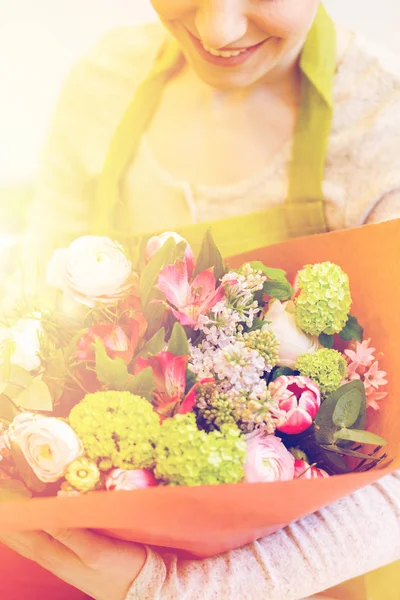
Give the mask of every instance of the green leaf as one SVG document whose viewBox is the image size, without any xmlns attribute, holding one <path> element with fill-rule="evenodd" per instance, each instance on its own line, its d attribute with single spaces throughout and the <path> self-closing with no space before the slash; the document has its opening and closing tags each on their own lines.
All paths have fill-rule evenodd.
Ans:
<svg viewBox="0 0 400 600">
<path fill-rule="evenodd" d="M 97 338 L 95 342 L 96 370 L 96 374 L 99 380 L 109 388 L 118 390 L 125 389 L 125 388 L 129 375 L 127 367 L 124 361 L 120 358 L 112 359 L 108 356 L 104 346 L 100 339 Z"/>
<path fill-rule="evenodd" d="M 175 323 L 168 344 L 168 352 L 176 356 L 189 356 L 189 345 L 187 336 L 185 330 L 180 323 Z"/>
<path fill-rule="evenodd" d="M 145 306 L 143 311 L 145 315 L 148 324 L 147 333 L 150 336 L 154 336 L 161 329 L 166 308 L 165 304 L 162 302 L 163 298 L 162 294 L 155 289 L 155 293 L 152 295 L 152 299 L 162 300 L 159 302 L 151 302 Z"/>
<path fill-rule="evenodd" d="M 262 329 L 268 322 L 266 320 L 257 318 L 255 318 L 254 317 L 252 326 L 248 328 L 246 327 L 245 331 L 248 332 L 250 332 Z"/>
<path fill-rule="evenodd" d="M 146 306 L 150 299 L 157 283 L 159 275 L 162 270 L 165 266 L 174 264 L 179 259 L 183 258 L 186 247 L 186 242 L 176 243 L 173 238 L 169 238 L 165 243 L 148 263 L 142 273 L 140 280 L 140 292 L 142 305 Z"/>
<path fill-rule="evenodd" d="M 10 501 L 28 498 L 32 498 L 32 494 L 24 484 L 22 481 L 15 479 L 10 479 L 8 480 L 0 480 L 0 502 L 6 501 Z"/>
<path fill-rule="evenodd" d="M 287 282 L 287 275 L 285 271 L 281 269 L 268 267 L 264 265 L 261 261 L 254 261 L 249 264 L 253 269 L 257 271 L 261 271 L 269 279 L 275 281 Z"/>
<path fill-rule="evenodd" d="M 26 460 L 18 444 L 12 441 L 11 446 L 11 450 L 12 458 L 17 469 L 18 473 L 23 480 L 28 489 L 34 492 L 38 493 L 43 492 L 46 488 L 46 484 L 40 481 Z"/>
<path fill-rule="evenodd" d="M 11 362 L 11 358 L 15 351 L 16 345 L 14 341 L 10 339 L 3 341 L 2 348 L 1 357 L 2 361 L 1 368 L 1 379 L 4 381 L 8 381 L 10 377 Z"/>
<path fill-rule="evenodd" d="M 214 269 L 214 276 L 218 282 L 227 272 L 220 252 L 215 243 L 210 229 L 208 229 L 203 239 L 201 249 L 196 262 L 195 276 L 204 271 L 213 267 Z"/>
<path fill-rule="evenodd" d="M 0 397 L 0 419 L 9 422 L 13 421 L 13 420 L 20 412 L 18 408 L 10 398 L 3 394 Z"/>
<path fill-rule="evenodd" d="M 63 349 L 59 348 L 50 359 L 46 362 L 45 369 L 45 374 L 43 375 L 43 379 L 49 388 L 55 403 L 59 400 L 64 392 L 67 375 L 67 361 Z M 76 347 L 74 343 L 74 352 Z"/>
<path fill-rule="evenodd" d="M 164 349 L 165 345 L 165 329 L 161 327 L 158 331 L 145 345 L 141 351 L 139 355 L 141 357 L 146 358 L 150 355 L 156 355 Z"/>
<path fill-rule="evenodd" d="M 383 446 L 387 445 L 387 441 L 383 438 L 371 432 L 362 430 L 348 429 L 344 428 L 335 433 L 335 438 L 337 439 L 355 442 L 363 444 L 378 446 Z"/>
<path fill-rule="evenodd" d="M 146 399 L 151 402 L 152 400 L 152 396 L 155 386 L 153 372 L 151 367 L 148 367 L 136 375 L 130 378 L 126 387 L 127 390 L 134 394 L 142 397 Z"/>
<path fill-rule="evenodd" d="M 6 380 L 0 380 L 0 394 L 4 393 L 10 397 L 14 397 L 19 394 L 22 390 L 26 389 L 31 383 L 33 379 L 30 373 L 21 367 L 17 365 L 10 365 L 9 376 Z"/>
<path fill-rule="evenodd" d="M 333 420 L 333 416 L 337 405 L 341 398 L 345 397 L 351 400 L 361 395 L 361 404 L 360 415 L 364 411 L 365 391 L 362 381 L 356 380 L 342 386 L 327 398 L 322 404 L 315 418 L 315 438 L 318 444 L 329 444 L 333 443 L 335 439 L 334 435 L 341 425 L 336 425 Z"/>
<path fill-rule="evenodd" d="M 16 399 L 18 406 L 27 411 L 42 411 L 51 412 L 53 409 L 53 400 L 49 389 L 45 382 L 40 378 L 35 378 L 30 385 L 30 386 L 19 394 Z"/>
<path fill-rule="evenodd" d="M 288 367 L 277 367 L 272 371 L 270 379 L 270 382 L 276 380 L 278 377 L 283 376 L 291 376 L 293 375 L 297 372 Z"/>
<path fill-rule="evenodd" d="M 342 391 L 338 399 L 333 413 L 332 418 L 333 423 L 339 427 L 351 427 L 357 420 L 360 414 L 362 408 L 363 400 L 365 401 L 365 388 L 362 382 L 358 380 L 356 380 L 353 385 L 348 383 L 348 387 L 344 386 L 338 390 L 342 390 Z M 346 388 L 344 392 L 342 388 Z"/>
<path fill-rule="evenodd" d="M 346 448 L 340 448 L 334 445 L 324 445 L 321 447 L 328 452 L 338 454 L 342 456 L 348 456 L 365 460 L 369 460 L 373 462 L 380 462 L 383 458 L 370 455 L 366 454 L 353 450 Z"/>
<path fill-rule="evenodd" d="M 320 344 L 324 347 L 330 349 L 332 349 L 334 344 L 334 335 L 330 335 L 323 333 L 321 333 L 318 339 Z"/>
<path fill-rule="evenodd" d="M 187 368 L 186 373 L 186 381 L 185 394 L 187 394 L 197 382 L 197 378 L 196 374 L 191 371 L 191 370 Z"/>
<path fill-rule="evenodd" d="M 264 283 L 263 289 L 264 293 L 271 297 L 271 298 L 275 298 L 281 301 L 285 301 L 290 299 L 293 295 L 294 291 L 290 283 L 286 280 L 269 280 Z"/>
<path fill-rule="evenodd" d="M 344 341 L 348 341 L 355 340 L 361 342 L 363 339 L 364 332 L 356 317 L 349 315 L 346 325 L 339 335 Z"/>
</svg>

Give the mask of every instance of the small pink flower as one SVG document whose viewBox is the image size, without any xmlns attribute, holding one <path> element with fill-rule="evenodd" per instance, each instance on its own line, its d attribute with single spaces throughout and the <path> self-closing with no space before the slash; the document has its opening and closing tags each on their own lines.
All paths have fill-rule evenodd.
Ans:
<svg viewBox="0 0 400 600">
<path fill-rule="evenodd" d="M 313 479 L 316 478 L 328 478 L 329 474 L 325 471 L 314 466 L 310 466 L 306 461 L 302 460 L 295 460 L 295 478 Z"/>
<path fill-rule="evenodd" d="M 379 402 L 387 397 L 388 393 L 386 392 L 380 392 L 376 391 L 373 387 L 369 387 L 371 388 L 366 389 L 366 396 L 367 406 L 372 409 L 376 411 L 380 410 L 380 406 Z"/>
<path fill-rule="evenodd" d="M 159 275 L 158 282 L 158 288 L 162 292 L 171 308 L 176 319 L 184 326 L 197 326 L 200 315 L 205 315 L 224 297 L 224 290 L 223 286 L 216 287 L 216 282 L 212 268 L 201 272 L 190 284 L 187 265 L 185 261 L 178 261 L 173 265 L 169 265 L 164 268 Z"/>
<path fill-rule="evenodd" d="M 363 374 L 368 367 L 372 364 L 375 359 L 374 354 L 376 350 L 375 348 L 369 346 L 371 340 L 365 340 L 361 343 L 357 341 L 351 345 L 350 349 L 346 349 L 344 352 L 348 359 L 348 372 L 350 376 L 356 372 Z"/>
<path fill-rule="evenodd" d="M 387 373 L 379 369 L 378 361 L 374 357 L 375 348 L 369 348 L 370 340 L 366 340 L 361 343 L 357 342 L 352 345 L 352 349 L 344 351 L 347 357 L 348 365 L 347 369 L 348 373 L 348 381 L 359 380 L 363 382 L 366 394 L 367 406 L 375 410 L 380 410 L 379 401 L 386 397 L 388 393 L 379 391 L 380 387 L 385 386 L 388 382 L 386 378 Z"/>
<path fill-rule="evenodd" d="M 292 480 L 294 477 L 294 468 L 295 460 L 291 453 L 285 447 L 281 439 L 273 435 L 266 435 L 260 431 L 247 436 L 247 451 L 245 465 L 245 480 L 249 483 L 283 481 Z"/>
<path fill-rule="evenodd" d="M 184 256 L 184 259 L 186 263 L 189 276 L 190 278 L 194 271 L 195 264 L 194 261 L 194 257 L 192 249 L 188 242 L 181 236 L 175 232 L 165 232 L 157 236 L 153 236 L 147 243 L 145 253 L 145 259 L 148 263 L 153 257 L 168 240 L 172 238 L 177 244 L 184 242 L 186 242 L 186 248 Z"/>
<path fill-rule="evenodd" d="M 310 427 L 319 409 L 321 402 L 319 387 L 309 378 L 301 376 L 280 376 L 269 385 L 269 391 L 272 393 L 273 399 L 278 401 L 280 410 L 282 414 L 277 426 L 278 430 L 288 434 L 297 434 L 301 433 Z"/>
<path fill-rule="evenodd" d="M 367 387 L 371 386 L 376 389 L 382 386 L 387 384 L 389 382 L 385 378 L 387 374 L 385 371 L 378 371 L 378 363 L 376 360 L 373 364 L 365 374 L 364 377 L 364 382 Z"/>
<path fill-rule="evenodd" d="M 134 470 L 113 469 L 107 476 L 105 484 L 108 491 L 128 491 L 150 487 L 157 486 L 158 484 L 153 474 L 149 471 L 144 469 Z"/>
</svg>

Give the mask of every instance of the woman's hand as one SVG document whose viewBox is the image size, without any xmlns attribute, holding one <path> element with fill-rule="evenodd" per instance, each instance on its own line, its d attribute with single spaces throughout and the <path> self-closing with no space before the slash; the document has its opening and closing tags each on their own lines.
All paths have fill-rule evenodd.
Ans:
<svg viewBox="0 0 400 600">
<path fill-rule="evenodd" d="M 146 551 L 144 547 L 137 544 L 111 539 L 86 530 L 61 530 L 57 531 L 16 533 L 0 533 L 0 542 L 24 557 L 35 562 L 58 577 L 96 600 L 123 600 L 127 594 L 131 585 L 143 568 L 146 558 Z"/>
</svg>

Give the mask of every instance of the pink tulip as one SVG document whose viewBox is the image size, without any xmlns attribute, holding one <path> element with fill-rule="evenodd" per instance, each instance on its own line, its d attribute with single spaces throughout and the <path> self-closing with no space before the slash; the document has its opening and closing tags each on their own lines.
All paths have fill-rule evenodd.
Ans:
<svg viewBox="0 0 400 600">
<path fill-rule="evenodd" d="M 295 478 L 311 479 L 318 478 L 328 478 L 329 476 L 327 472 L 321 469 L 314 466 L 310 466 L 306 461 L 302 460 L 295 460 Z"/>
<path fill-rule="evenodd" d="M 172 238 L 177 244 L 182 242 L 186 242 L 186 248 L 184 258 L 190 278 L 193 273 L 195 265 L 194 261 L 194 257 L 192 249 L 188 242 L 181 236 L 175 232 L 165 232 L 157 236 L 154 236 L 148 240 L 146 247 L 145 254 L 145 259 L 148 263 L 153 257 L 168 240 Z"/>
<path fill-rule="evenodd" d="M 268 386 L 274 400 L 278 401 L 282 415 L 276 428 L 286 434 L 298 434 L 303 432 L 310 427 L 319 409 L 321 402 L 319 387 L 309 378 L 301 376 L 280 376 Z"/>
<path fill-rule="evenodd" d="M 150 471 L 144 469 L 134 470 L 113 469 L 107 476 L 105 485 L 108 491 L 128 491 L 150 487 L 157 486 L 157 481 L 154 476 Z"/>
<path fill-rule="evenodd" d="M 294 477 L 294 468 L 295 460 L 291 453 L 285 447 L 281 439 L 273 435 L 266 435 L 263 433 L 257 432 L 247 437 L 247 450 L 245 466 L 245 478 L 248 483 L 267 482 L 292 480 Z"/>
<path fill-rule="evenodd" d="M 224 290 L 223 286 L 216 287 L 216 282 L 212 268 L 201 272 L 190 284 L 187 265 L 185 261 L 178 261 L 173 265 L 168 265 L 161 272 L 158 279 L 158 288 L 162 292 L 171 308 L 176 319 L 184 326 L 193 326 L 197 325 L 201 315 L 205 315 L 224 297 Z"/>
</svg>

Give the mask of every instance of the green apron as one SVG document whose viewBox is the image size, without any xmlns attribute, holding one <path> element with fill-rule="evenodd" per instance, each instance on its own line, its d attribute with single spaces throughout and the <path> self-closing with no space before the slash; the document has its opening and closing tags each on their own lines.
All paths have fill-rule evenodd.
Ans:
<svg viewBox="0 0 400 600">
<path fill-rule="evenodd" d="M 287 200 L 283 205 L 252 214 L 227 218 L 207 223 L 197 223 L 176 230 L 189 241 L 195 252 L 199 247 L 204 233 L 211 226 L 213 235 L 223 255 L 227 257 L 295 237 L 320 233 L 327 230 L 322 185 L 326 155 L 332 117 L 332 95 L 334 75 L 336 66 L 336 34 L 334 24 L 321 4 L 317 16 L 309 34 L 301 57 L 300 66 L 303 73 L 300 108 L 294 138 Z M 165 86 L 183 58 L 175 40 L 169 39 L 162 49 L 149 75 L 142 83 L 122 119 L 110 144 L 104 167 L 97 184 L 92 232 L 111 235 L 132 246 L 133 239 L 128 227 L 127 208 L 124 204 L 120 187 L 127 169 L 134 159 L 143 134 L 148 127 L 158 107 Z M 153 231 L 143 232 L 143 238 L 158 232 L 156 222 Z M 157 215 L 157 208 L 152 205 L 151 209 Z M 136 245 L 141 243 L 135 236 Z"/>
</svg>

